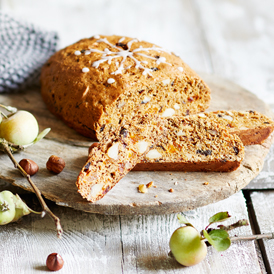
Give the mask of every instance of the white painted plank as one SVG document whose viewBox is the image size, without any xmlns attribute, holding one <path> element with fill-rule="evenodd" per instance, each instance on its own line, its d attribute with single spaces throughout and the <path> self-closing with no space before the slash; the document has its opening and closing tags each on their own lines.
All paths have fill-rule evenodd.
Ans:
<svg viewBox="0 0 274 274">
<path fill-rule="evenodd" d="M 274 195 L 274 191 L 272 190 L 273 191 L 268 190 L 267 192 L 263 191 L 260 191 L 252 192 L 251 196 L 251 200 L 254 208 L 256 219 L 261 233 L 273 233 L 274 231 L 274 218 L 273 213 Z M 274 272 L 274 239 L 267 239 L 263 240 L 267 257 L 272 273 Z"/>
<path fill-rule="evenodd" d="M 121 267 L 122 255 L 121 247 L 119 217 L 117 216 L 107 216 L 91 214 L 55 206 L 53 210 L 60 218 L 64 230 L 64 234 L 61 240 L 57 238 L 53 222 L 48 216 L 42 219 L 38 216 L 34 215 L 24 217 L 21 222 L 7 225 L 1 227 L 0 258 L 0 273 L 10 274 L 11 273 L 29 274 L 36 273 L 49 273 L 45 264 L 48 255 L 53 252 L 58 252 L 63 258 L 65 263 L 63 268 L 58 273 L 64 273 L 68 274 L 73 273 L 122 273 Z"/>
<path fill-rule="evenodd" d="M 188 268 L 182 267 L 167 256 L 169 249 L 168 245 L 170 236 L 175 229 L 179 227 L 176 217 L 177 213 L 172 215 L 158 216 L 134 216 L 130 217 L 124 216 L 121 217 L 121 234 L 123 245 L 123 268 L 126 273 L 214 273 L 261 273 L 257 255 L 255 249 L 254 242 L 234 242 L 228 250 L 223 252 L 217 252 L 211 247 L 208 248 L 208 254 L 205 261 L 195 266 Z M 240 191 L 226 200 L 191 211 L 184 213 L 190 222 L 199 230 L 203 229 L 207 224 L 208 218 L 220 211 L 228 211 L 233 216 L 227 223 L 232 223 L 247 216 L 245 201 Z M 234 230 L 231 235 L 250 235 L 251 231 L 250 227 L 243 227 Z"/>
<path fill-rule="evenodd" d="M 211 0 L 207 1 L 199 0 L 195 0 L 196 6 L 201 17 L 201 21 L 205 32 L 207 42 L 209 46 L 214 72 L 216 74 L 234 81 L 256 94 L 263 100 L 270 104 L 274 104 L 274 78 L 273 74 L 274 68 L 274 53 L 273 49 L 274 35 L 273 27 L 274 21 L 272 13 L 274 9 L 274 2 L 271 0 L 266 0 L 262 2 L 258 0 L 247 1 L 243 0 L 237 0 L 233 1 L 229 0 Z"/>
<path fill-rule="evenodd" d="M 0 273 L 18 273 L 22 274 L 43 273 L 48 273 L 45 264 L 46 256 L 54 251 L 61 254 L 65 262 L 63 269 L 59 273 L 111 273 L 187 273 L 191 274 L 202 273 L 261 273 L 255 248 L 254 242 L 234 242 L 228 250 L 223 252 L 217 252 L 212 247 L 208 247 L 208 254 L 205 261 L 193 267 L 186 268 L 181 266 L 168 256 L 169 249 L 168 244 L 171 234 L 179 225 L 176 219 L 177 214 L 165 215 L 131 216 L 107 216 L 95 214 L 90 214 L 66 208 L 50 205 L 54 212 L 60 217 L 64 230 L 64 234 L 61 240 L 57 239 L 53 223 L 48 216 L 41 220 L 39 216 L 31 215 L 24 217 L 20 223 L 16 223 L 1 227 L 0 258 Z M 228 224 L 242 218 L 247 218 L 245 200 L 240 192 L 223 201 L 185 213 L 190 222 L 200 230 L 206 226 L 208 218 L 217 212 L 229 210 L 232 217 Z M 232 235 L 246 235 L 251 233 L 250 227 L 244 227 L 233 231 Z"/>
</svg>

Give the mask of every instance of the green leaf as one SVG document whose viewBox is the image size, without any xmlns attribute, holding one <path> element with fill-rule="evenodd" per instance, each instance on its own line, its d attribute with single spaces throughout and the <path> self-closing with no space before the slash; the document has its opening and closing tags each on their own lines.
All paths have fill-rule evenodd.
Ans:
<svg viewBox="0 0 274 274">
<path fill-rule="evenodd" d="M 221 212 L 217 213 L 210 218 L 209 221 L 210 224 L 218 222 L 221 222 L 226 220 L 231 217 L 228 212 Z"/>
<path fill-rule="evenodd" d="M 184 224 L 188 226 L 192 226 L 193 228 L 193 226 L 183 215 L 179 214 L 178 213 L 177 217 L 180 224 Z"/>
<path fill-rule="evenodd" d="M 224 251 L 230 247 L 231 241 L 229 237 L 229 235 L 226 231 L 221 229 L 216 229 L 218 230 L 211 230 L 209 233 L 205 230 L 203 230 L 203 234 L 204 236 L 213 247 L 218 251 Z"/>
<path fill-rule="evenodd" d="M 47 128 L 41 132 L 35 139 L 32 143 L 22 146 L 25 148 L 30 146 L 36 143 L 46 136 L 49 132 L 50 132 L 51 128 Z"/>
</svg>

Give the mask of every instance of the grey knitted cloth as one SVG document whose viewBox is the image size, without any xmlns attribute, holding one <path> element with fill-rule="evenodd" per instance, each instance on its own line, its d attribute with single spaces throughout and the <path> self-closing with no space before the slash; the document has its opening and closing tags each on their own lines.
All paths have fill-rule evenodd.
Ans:
<svg viewBox="0 0 274 274">
<path fill-rule="evenodd" d="M 56 32 L 49 32 L 41 30 L 32 24 L 22 22 L 13 18 L 9 15 L 5 14 L 0 11 L 0 92 L 8 92 L 14 90 L 18 90 L 30 85 L 38 83 L 41 67 L 56 50 L 57 47 L 58 37 Z"/>
</svg>

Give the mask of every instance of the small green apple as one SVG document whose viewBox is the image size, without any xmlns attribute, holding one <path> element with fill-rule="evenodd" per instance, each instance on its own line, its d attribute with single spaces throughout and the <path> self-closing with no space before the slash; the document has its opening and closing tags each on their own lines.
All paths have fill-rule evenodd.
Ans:
<svg viewBox="0 0 274 274">
<path fill-rule="evenodd" d="M 37 136 L 39 132 L 39 127 L 36 118 L 30 113 L 26 111 L 21 110 L 10 116 L 6 119 L 3 119 L 2 123 L 0 125 L 0 137 L 5 139 L 10 142 L 17 145 L 25 145 L 29 144 L 34 141 L 34 140 Z"/>
<path fill-rule="evenodd" d="M 203 260 L 206 256 L 207 252 L 207 247 L 205 243 L 201 238 L 199 233 L 194 227 L 190 226 L 185 226 L 179 228 L 175 230 L 170 239 L 169 245 L 172 253 L 176 260 L 176 261 L 185 266 L 191 266 L 197 264 Z"/>
<path fill-rule="evenodd" d="M 0 225 L 4 225 L 10 223 L 13 219 L 15 215 L 15 205 L 13 199 L 14 194 L 9 191 L 5 190 L 5 191 L 0 192 Z"/>
</svg>

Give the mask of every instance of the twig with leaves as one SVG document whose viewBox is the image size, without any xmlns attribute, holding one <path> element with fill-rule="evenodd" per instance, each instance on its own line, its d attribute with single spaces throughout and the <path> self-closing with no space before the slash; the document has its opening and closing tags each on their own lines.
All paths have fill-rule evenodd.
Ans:
<svg viewBox="0 0 274 274">
<path fill-rule="evenodd" d="M 214 247 L 217 251 L 224 251 L 230 247 L 232 241 L 243 240 L 256 240 L 265 238 L 272 239 L 274 238 L 274 233 L 263 234 L 246 236 L 234 237 L 230 238 L 228 231 L 240 227 L 249 225 L 248 220 L 244 219 L 238 221 L 232 224 L 227 226 L 223 225 L 218 225 L 217 228 L 210 228 L 211 225 L 218 222 L 222 222 L 232 217 L 226 212 L 219 212 L 211 217 L 209 220 L 209 224 L 199 233 L 189 221 L 182 215 L 178 214 L 177 217 L 179 221 L 183 226 L 174 231 L 170 239 L 170 247 L 171 251 L 169 254 L 173 256 L 179 263 L 183 265 L 188 266 L 194 265 L 202 261 L 205 257 L 207 252 L 207 248 L 206 246 L 210 245 Z"/>
</svg>

